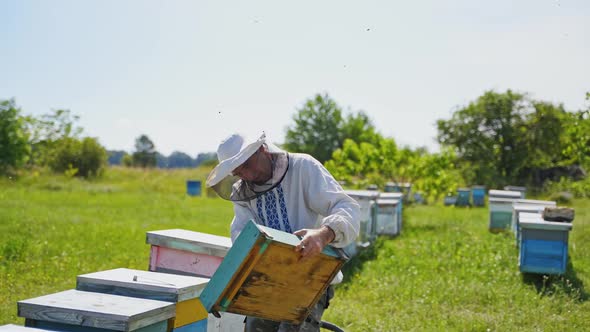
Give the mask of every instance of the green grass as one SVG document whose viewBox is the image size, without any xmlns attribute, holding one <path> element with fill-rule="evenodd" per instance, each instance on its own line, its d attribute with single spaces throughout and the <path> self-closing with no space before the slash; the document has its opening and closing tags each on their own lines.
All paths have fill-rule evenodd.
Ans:
<svg viewBox="0 0 590 332">
<path fill-rule="evenodd" d="M 336 296 L 324 317 L 348 331 L 538 331 L 577 331 L 590 330 L 590 200 L 575 201 L 576 217 L 570 237 L 570 266 L 565 277 L 522 276 L 518 271 L 517 252 L 512 234 L 491 234 L 487 231 L 488 208 L 466 209 L 437 206 L 408 207 L 404 212 L 404 226 L 402 235 L 393 239 L 381 238 L 370 248 L 347 264 L 345 282 L 337 287 Z M 88 181 L 38 174 L 23 175 L 19 180 L 0 178 L 0 324 L 24 322 L 16 314 L 16 301 L 75 287 L 75 275 L 119 267 L 148 269 L 149 246 L 145 242 L 145 232 L 160 229 L 181 228 L 227 236 L 233 214 L 231 204 L 220 199 L 187 197 L 184 183 L 188 179 L 205 179 L 208 170 L 147 171 L 115 168 L 109 170 L 101 180 Z"/>
<path fill-rule="evenodd" d="M 518 270 L 518 254 L 512 233 L 492 234 L 488 232 L 488 208 L 465 209 L 451 207 L 408 207 L 405 212 L 405 222 L 402 235 L 394 239 L 380 239 L 372 249 L 350 263 L 347 269 L 348 279 L 337 291 L 333 306 L 326 312 L 325 319 L 334 322 L 348 331 L 489 331 L 578 331 L 590 329 L 590 306 L 588 289 L 590 282 L 590 249 L 588 245 L 590 234 L 590 205 L 588 201 L 577 201 L 574 228 L 570 236 L 570 266 L 565 277 L 545 277 L 534 275 L 522 275 Z"/>
</svg>

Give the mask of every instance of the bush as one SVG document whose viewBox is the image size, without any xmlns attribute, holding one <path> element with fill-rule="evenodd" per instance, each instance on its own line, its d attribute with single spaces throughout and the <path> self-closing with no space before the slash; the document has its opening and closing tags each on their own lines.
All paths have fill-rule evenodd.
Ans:
<svg viewBox="0 0 590 332">
<path fill-rule="evenodd" d="M 0 101 L 0 175 L 22 166 L 26 161 L 30 148 L 27 143 L 28 139 L 25 129 L 23 118 L 19 115 L 20 111 L 16 106 L 13 100 L 7 101 Z"/>
<path fill-rule="evenodd" d="M 107 162 L 107 152 L 98 142 L 95 138 L 86 137 L 81 140 L 73 138 L 65 138 L 60 140 L 52 154 L 49 166 L 53 171 L 66 174 L 72 176 L 78 176 L 86 178 L 102 175 Z"/>
</svg>

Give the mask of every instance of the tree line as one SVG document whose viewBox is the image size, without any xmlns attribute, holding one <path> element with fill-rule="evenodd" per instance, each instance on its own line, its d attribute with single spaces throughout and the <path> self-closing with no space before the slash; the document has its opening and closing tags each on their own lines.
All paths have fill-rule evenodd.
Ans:
<svg viewBox="0 0 590 332">
<path fill-rule="evenodd" d="M 586 180 L 586 171 L 590 166 L 590 108 L 573 111 L 565 110 L 563 105 L 533 99 L 526 94 L 508 91 L 504 92 L 488 91 L 467 105 L 458 107 L 449 118 L 436 121 L 437 139 L 441 146 L 440 152 L 433 153 L 422 147 L 399 146 L 393 138 L 382 136 L 366 112 L 360 111 L 345 113 L 335 100 L 327 94 L 318 94 L 308 99 L 297 109 L 286 132 L 282 147 L 291 152 L 301 152 L 311 154 L 326 166 L 338 180 L 345 182 L 347 186 L 359 188 L 375 185 L 383 189 L 388 182 L 412 183 L 415 190 L 422 191 L 427 198 L 437 199 L 464 186 L 483 185 L 489 188 L 501 188 L 506 185 L 522 185 L 538 190 L 546 189 L 550 184 L 562 189 L 572 188 L 578 196 L 590 196 L 590 181 Z M 46 166 L 55 171 L 69 175 L 86 177 L 99 176 L 107 163 L 132 167 L 160 167 L 164 168 L 194 167 L 217 162 L 215 152 L 202 153 L 193 158 L 177 150 L 168 157 L 158 153 L 152 140 L 145 134 L 135 139 L 135 149 L 131 154 L 124 151 L 106 151 L 95 138 L 83 136 L 83 129 L 75 125 L 78 118 L 66 110 L 57 110 L 37 118 L 22 115 L 14 100 L 1 100 L 0 105 L 0 174 L 24 167 Z M 586 97 L 590 102 L 590 93 Z"/>
<path fill-rule="evenodd" d="M 216 160 L 216 153 L 201 153 L 194 159 L 184 153 L 176 151 L 169 156 L 165 156 L 157 152 L 151 139 L 146 135 L 140 135 L 135 141 L 135 150 L 130 154 L 124 151 L 107 151 L 99 142 L 97 138 L 85 136 L 83 128 L 77 125 L 79 117 L 74 115 L 68 110 L 54 110 L 38 117 L 23 115 L 21 108 L 17 106 L 14 99 L 0 101 L 0 174 L 13 174 L 20 169 L 25 168 L 46 167 L 55 172 L 67 175 L 87 178 L 101 176 L 107 164 L 134 167 L 156 167 L 169 168 L 194 167 Z"/>
<path fill-rule="evenodd" d="M 362 110 L 344 116 L 341 107 L 327 94 L 319 94 L 307 100 L 293 117 L 294 124 L 287 128 L 285 147 L 291 151 L 309 153 L 321 161 L 340 180 L 359 188 L 375 185 L 383 189 L 387 182 L 411 182 L 415 188 L 431 198 L 436 199 L 461 187 L 481 184 L 489 188 L 502 188 L 506 185 L 523 185 L 537 191 L 545 189 L 548 185 L 559 181 L 563 190 L 573 187 L 580 196 L 590 196 L 590 184 L 587 180 L 581 184 L 573 182 L 586 179 L 586 171 L 590 166 L 590 108 L 576 111 L 566 111 L 562 105 L 532 99 L 527 95 L 508 90 L 503 93 L 488 91 L 466 106 L 458 107 L 449 119 L 438 119 L 437 124 L 437 140 L 441 146 L 441 152 L 431 154 L 424 148 L 399 147 L 393 138 L 385 137 L 378 132 L 369 117 Z M 590 93 L 585 97 L 590 101 Z"/>
</svg>

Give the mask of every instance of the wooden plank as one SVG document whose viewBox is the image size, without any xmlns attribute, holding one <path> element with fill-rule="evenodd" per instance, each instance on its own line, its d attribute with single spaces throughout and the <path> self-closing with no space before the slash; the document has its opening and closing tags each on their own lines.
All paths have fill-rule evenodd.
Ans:
<svg viewBox="0 0 590 332">
<path fill-rule="evenodd" d="M 179 229 L 172 229 L 168 230 L 164 230 L 147 232 L 146 242 L 153 245 L 209 255 L 221 257 L 224 257 L 232 244 L 230 238 L 197 232 Z"/>
<path fill-rule="evenodd" d="M 340 252 L 330 247 L 326 247 L 323 253 L 300 261 L 300 254 L 293 250 L 300 240 L 297 236 L 258 225 L 250 222 L 242 231 L 228 254 L 201 295 L 202 302 L 209 311 L 224 311 L 279 321 L 286 321 L 297 324 L 307 317 L 310 309 L 318 300 L 345 261 Z"/>
<path fill-rule="evenodd" d="M 210 278 L 215 272 L 224 258 L 220 256 L 213 256 L 208 254 L 198 253 L 166 247 L 152 246 L 153 250 L 157 251 L 155 263 L 150 263 L 156 265 L 150 265 L 149 270 L 154 271 L 178 274 L 182 274 L 194 276 Z"/>
<path fill-rule="evenodd" d="M 0 332 L 46 332 L 46 330 L 38 329 L 30 327 L 20 326 L 15 325 L 11 324 L 6 325 L 0 326 Z"/>
<path fill-rule="evenodd" d="M 75 325 L 53 322 L 42 321 L 38 321 L 30 319 L 26 319 L 25 324 L 28 326 L 34 326 L 39 328 L 43 331 L 49 330 L 53 331 L 76 332 L 98 332 L 117 331 L 104 328 L 94 327 Z M 148 326 L 143 327 L 133 331 L 134 332 L 168 332 L 168 325 L 166 321 L 162 321 Z"/>
<path fill-rule="evenodd" d="M 18 316 L 40 321 L 54 322 L 91 327 L 100 327 L 120 331 L 133 331 L 173 317 L 175 309 L 173 303 L 152 300 L 73 290 L 69 290 L 18 302 Z"/>
<path fill-rule="evenodd" d="M 201 293 L 210 279 L 186 276 L 122 268 L 81 275 L 77 277 L 77 290 L 89 291 L 142 298 L 172 302 L 180 302 L 197 298 Z"/>
<path fill-rule="evenodd" d="M 183 301 L 176 304 L 176 315 L 173 321 L 173 327 L 179 327 L 197 322 L 207 318 L 208 313 L 198 298 L 194 298 L 189 300 Z"/>
</svg>

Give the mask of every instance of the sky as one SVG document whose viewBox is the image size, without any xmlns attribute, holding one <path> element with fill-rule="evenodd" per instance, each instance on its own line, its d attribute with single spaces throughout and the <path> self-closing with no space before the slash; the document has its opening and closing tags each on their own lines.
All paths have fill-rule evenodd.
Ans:
<svg viewBox="0 0 590 332">
<path fill-rule="evenodd" d="M 298 109 L 317 93 L 327 93 L 347 114 L 361 110 L 367 113 L 381 134 L 393 138 L 400 144 L 437 151 L 435 121 L 450 118 L 453 112 L 490 90 L 504 92 L 508 89 L 529 94 L 534 99 L 563 104 L 571 112 L 589 106 L 584 96 L 590 89 L 590 5 L 589 1 L 523 0 L 475 1 L 471 0 L 393 1 L 300 0 L 296 1 L 120 0 L 51 1 L 0 0 L 0 99 L 14 98 L 24 114 L 39 115 L 50 113 L 52 109 L 68 109 L 77 116 L 86 136 L 96 137 L 107 149 L 133 151 L 136 138 L 145 133 L 154 142 L 157 150 L 166 155 L 178 150 L 193 156 L 203 152 L 214 152 L 222 139 L 237 131 L 253 137 L 264 130 L 274 143 L 281 143 Z"/>
</svg>

